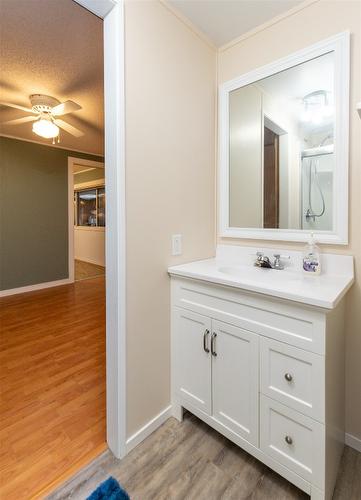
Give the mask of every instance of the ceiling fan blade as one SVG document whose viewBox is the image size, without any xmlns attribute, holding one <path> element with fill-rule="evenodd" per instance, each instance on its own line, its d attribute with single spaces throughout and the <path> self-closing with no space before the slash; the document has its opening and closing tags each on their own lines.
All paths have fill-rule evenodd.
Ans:
<svg viewBox="0 0 361 500">
<path fill-rule="evenodd" d="M 26 112 L 33 113 L 35 112 L 31 109 L 33 108 L 27 108 L 23 106 L 11 103 L 5 102 L 0 102 L 0 105 L 9 107 L 21 110 Z"/>
<path fill-rule="evenodd" d="M 28 122 L 39 120 L 37 119 L 40 117 L 36 116 L 26 116 L 28 117 L 24 117 L 7 121 L 3 122 L 1 122 L 1 125 L 15 125 Z"/>
<path fill-rule="evenodd" d="M 70 134 L 76 137 L 80 137 L 84 135 L 84 133 L 78 129 L 74 127 L 68 123 L 60 119 L 55 119 L 54 122 L 57 126 L 61 128 Z"/>
<path fill-rule="evenodd" d="M 81 106 L 74 102 L 70 100 L 68 100 L 63 103 L 61 103 L 53 108 L 52 109 L 52 114 L 56 116 L 59 116 L 67 114 L 78 110 L 81 109 Z"/>
</svg>

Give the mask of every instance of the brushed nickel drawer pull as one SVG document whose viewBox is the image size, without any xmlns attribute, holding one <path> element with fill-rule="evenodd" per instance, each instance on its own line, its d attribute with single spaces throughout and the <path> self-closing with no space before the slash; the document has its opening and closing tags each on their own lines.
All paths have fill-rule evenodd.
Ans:
<svg viewBox="0 0 361 500">
<path fill-rule="evenodd" d="M 293 376 L 289 373 L 286 373 L 284 376 L 287 381 L 290 382 L 293 380 Z"/>
<path fill-rule="evenodd" d="M 293 444 L 293 440 L 291 436 L 287 435 L 285 436 L 285 440 L 288 445 L 292 445 Z"/>
<path fill-rule="evenodd" d="M 214 331 L 211 338 L 211 353 L 213 356 L 217 356 L 217 353 L 215 349 L 215 340 L 217 336 L 217 335 Z"/>
<path fill-rule="evenodd" d="M 206 329 L 203 335 L 203 348 L 206 353 L 209 353 L 210 351 L 208 347 L 208 341 L 207 343 L 208 337 L 208 336 L 210 333 L 211 332 L 207 329 Z"/>
</svg>

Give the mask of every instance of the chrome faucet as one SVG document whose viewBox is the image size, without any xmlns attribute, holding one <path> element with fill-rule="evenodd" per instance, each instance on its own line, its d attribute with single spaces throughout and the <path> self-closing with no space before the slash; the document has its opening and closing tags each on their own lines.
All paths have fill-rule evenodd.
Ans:
<svg viewBox="0 0 361 500">
<path fill-rule="evenodd" d="M 272 268 L 272 266 L 269 257 L 265 256 L 263 253 L 263 252 L 258 251 L 256 254 L 257 258 L 254 264 L 257 267 L 268 268 Z"/>
<path fill-rule="evenodd" d="M 290 256 L 286 255 L 282 255 L 278 253 L 273 255 L 274 259 L 273 263 L 271 263 L 270 259 L 268 256 L 264 255 L 264 253 L 260 251 L 256 253 L 257 258 L 254 264 L 257 267 L 265 268 L 269 268 L 277 270 L 282 270 L 284 269 L 284 265 L 281 260 L 282 259 L 290 259 Z"/>
</svg>

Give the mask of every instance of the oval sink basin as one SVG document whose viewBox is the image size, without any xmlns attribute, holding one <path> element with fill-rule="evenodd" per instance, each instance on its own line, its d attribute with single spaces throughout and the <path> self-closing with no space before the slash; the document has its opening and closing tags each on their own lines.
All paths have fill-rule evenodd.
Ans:
<svg viewBox="0 0 361 500">
<path fill-rule="evenodd" d="M 276 270 L 268 268 L 249 267 L 243 266 L 238 267 L 236 266 L 223 266 L 218 268 L 218 271 L 221 273 L 226 274 L 235 278 L 241 278 L 247 280 L 253 280 L 255 279 L 260 280 L 264 280 L 285 281 L 299 281 L 303 279 L 296 274 L 292 273 L 282 270 Z"/>
</svg>

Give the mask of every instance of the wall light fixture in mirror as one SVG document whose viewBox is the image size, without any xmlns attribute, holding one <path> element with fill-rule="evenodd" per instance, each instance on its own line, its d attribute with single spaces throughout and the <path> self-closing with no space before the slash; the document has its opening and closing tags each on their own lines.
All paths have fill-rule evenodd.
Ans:
<svg viewBox="0 0 361 500">
<path fill-rule="evenodd" d="M 310 231 L 315 232 L 319 241 L 337 243 L 347 243 L 348 97 L 348 69 L 349 33 L 344 33 L 225 84 L 220 88 L 220 214 L 221 236 L 290 240 L 302 241 L 308 238 Z"/>
</svg>

